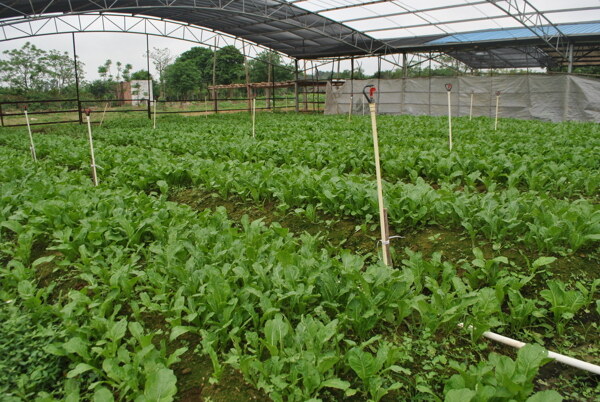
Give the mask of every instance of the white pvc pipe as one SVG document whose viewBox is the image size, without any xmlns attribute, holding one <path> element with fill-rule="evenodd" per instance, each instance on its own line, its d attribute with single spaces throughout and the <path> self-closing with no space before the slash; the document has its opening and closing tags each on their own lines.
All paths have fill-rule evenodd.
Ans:
<svg viewBox="0 0 600 402">
<path fill-rule="evenodd" d="M 497 130 L 498 124 L 499 105 L 499 103 L 500 95 L 497 95 L 496 98 L 496 110 L 495 123 L 494 130 Z"/>
<path fill-rule="evenodd" d="M 600 375 L 600 366 L 551 351 L 548 351 L 548 357 L 561 363 L 599 375 Z M 515 348 L 519 349 L 525 346 L 527 344 L 525 343 L 493 332 L 487 331 L 482 334 L 483 336 L 489 339 Z M 458 326 L 462 327 L 464 326 L 461 322 Z"/>
<path fill-rule="evenodd" d="M 86 115 L 86 116 L 88 128 L 88 135 L 90 147 L 91 159 L 92 174 L 94 185 L 94 186 L 98 186 L 98 181 L 95 160 L 95 154 L 94 150 L 92 134 L 90 118 L 89 114 Z"/>
<path fill-rule="evenodd" d="M 37 162 L 37 158 L 34 144 L 29 120 L 27 111 L 25 108 L 24 112 L 30 140 L 30 150 L 34 161 Z"/>
<path fill-rule="evenodd" d="M 451 105 L 451 91 L 447 91 L 448 97 L 448 114 L 449 134 L 449 149 L 451 152 L 453 147 L 452 132 L 452 124 Z"/>
<path fill-rule="evenodd" d="M 470 99 L 470 107 L 469 116 L 469 120 L 472 120 L 473 104 L 474 93 L 472 91 Z"/>
<path fill-rule="evenodd" d="M 353 94 L 351 94 L 350 99 L 350 104 L 348 114 L 348 119 L 350 120 L 352 115 L 353 101 Z"/>
<path fill-rule="evenodd" d="M 253 98 L 252 101 L 252 135 L 254 139 L 255 137 L 255 130 L 256 112 L 256 98 Z"/>
<path fill-rule="evenodd" d="M 153 129 L 156 129 L 156 123 L 157 109 L 157 105 L 158 101 L 156 100 L 154 100 L 154 108 L 153 125 Z"/>
</svg>

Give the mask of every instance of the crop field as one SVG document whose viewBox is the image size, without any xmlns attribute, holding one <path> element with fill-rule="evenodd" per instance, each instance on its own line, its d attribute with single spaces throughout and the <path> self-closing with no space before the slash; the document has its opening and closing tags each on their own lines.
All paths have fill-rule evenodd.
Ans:
<svg viewBox="0 0 600 402">
<path fill-rule="evenodd" d="M 94 187 L 90 177 L 90 152 L 85 125 L 35 127 L 33 133 L 38 161 L 32 161 L 26 127 L 0 130 L 0 400 L 187 401 L 367 401 L 524 401 L 597 400 L 600 396 L 599 376 L 546 359 L 546 349 L 600 365 L 600 125 L 591 123 L 551 123 L 502 119 L 496 132 L 490 118 L 454 119 L 454 150 L 448 151 L 446 118 L 403 116 L 378 116 L 384 195 L 389 214 L 393 267 L 382 264 L 370 117 L 258 113 L 255 139 L 248 113 L 201 116 L 160 115 L 155 131 L 147 117 L 115 118 L 93 128 L 100 186 Z M 481 336 L 488 330 L 531 344 L 517 351 Z"/>
</svg>

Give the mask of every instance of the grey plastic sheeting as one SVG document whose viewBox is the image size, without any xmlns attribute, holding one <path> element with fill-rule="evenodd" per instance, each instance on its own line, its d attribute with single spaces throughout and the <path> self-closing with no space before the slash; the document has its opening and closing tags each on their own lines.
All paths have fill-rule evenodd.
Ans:
<svg viewBox="0 0 600 402">
<path fill-rule="evenodd" d="M 499 104 L 499 116 L 504 118 L 535 119 L 550 121 L 574 120 L 600 122 L 600 80 L 575 76 L 516 75 L 518 76 L 454 77 L 435 77 L 380 80 L 376 79 L 347 81 L 341 85 L 328 84 L 326 96 L 325 114 L 348 114 L 352 94 L 352 114 L 368 114 L 369 109 L 362 92 L 364 86 L 370 84 L 377 86 L 376 99 L 379 114 L 448 115 L 448 99 L 445 84 L 452 83 L 451 102 L 453 116 L 468 116 L 473 93 L 473 116 L 495 116 L 496 102 L 496 92 L 500 91 Z"/>
</svg>

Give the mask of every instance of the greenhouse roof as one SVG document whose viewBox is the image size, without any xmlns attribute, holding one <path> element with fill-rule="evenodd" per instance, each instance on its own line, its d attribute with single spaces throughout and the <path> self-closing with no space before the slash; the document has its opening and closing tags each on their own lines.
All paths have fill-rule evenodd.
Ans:
<svg viewBox="0 0 600 402">
<path fill-rule="evenodd" d="M 475 68 L 496 67 L 519 67 L 559 65 L 571 60 L 574 65 L 600 64 L 600 3 L 596 0 L 570 0 L 567 7 L 564 0 L 208 0 L 13 0 L 9 2 L 0 2 L 0 40 L 11 40 L 5 32 L 12 26 L 25 21 L 38 22 L 53 16 L 114 15 L 144 16 L 202 27 L 249 41 L 278 51 L 291 57 L 304 59 L 378 55 L 407 52 L 444 52 L 456 57 Z M 20 28 L 24 36 L 36 36 L 36 29 Z"/>
</svg>

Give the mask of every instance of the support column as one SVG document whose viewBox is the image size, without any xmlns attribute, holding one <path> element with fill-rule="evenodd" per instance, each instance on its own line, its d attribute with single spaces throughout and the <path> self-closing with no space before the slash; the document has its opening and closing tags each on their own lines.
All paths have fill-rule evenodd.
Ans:
<svg viewBox="0 0 600 402">
<path fill-rule="evenodd" d="M 298 59 L 294 59 L 295 67 L 295 77 L 294 90 L 295 108 L 295 112 L 298 113 L 299 111 L 299 107 L 298 88 Z"/>
<path fill-rule="evenodd" d="M 402 60 L 403 77 L 406 78 L 408 77 L 408 66 L 407 64 L 408 62 L 406 53 L 403 53 L 402 56 Z"/>
<path fill-rule="evenodd" d="M 76 92 L 77 104 L 79 120 L 80 124 L 83 124 L 82 108 L 81 105 L 79 85 L 78 66 L 76 49 L 75 34 L 76 33 L 72 33 L 72 40 L 73 48 L 74 62 L 75 76 Z"/>
<path fill-rule="evenodd" d="M 217 46 L 217 37 L 215 37 L 215 42 L 213 56 L 213 63 L 212 80 L 213 88 L 212 92 L 214 107 L 214 113 L 217 114 L 218 112 L 218 102 L 217 95 L 218 95 L 216 87 L 216 68 Z"/>
<path fill-rule="evenodd" d="M 152 86 L 151 88 L 152 82 L 150 76 L 150 66 L 149 45 L 149 36 L 150 35 L 146 34 L 147 58 L 147 63 L 148 81 L 147 79 L 148 85 L 148 95 L 147 110 L 148 118 L 150 119 L 152 118 L 151 111 L 151 104 Z"/>
<path fill-rule="evenodd" d="M 265 107 L 268 109 L 272 108 L 271 107 L 271 85 L 270 85 L 272 77 L 271 76 L 272 71 L 271 68 L 271 55 L 270 50 L 268 54 L 267 64 L 266 69 L 267 67 L 267 81 L 268 85 L 265 89 Z"/>
<path fill-rule="evenodd" d="M 274 66 L 272 62 L 270 64 L 271 74 L 272 82 L 271 80 L 271 85 L 272 91 L 271 89 L 272 103 L 272 110 L 274 113 L 275 109 L 275 105 L 276 103 L 275 96 L 275 77 Z"/>
<path fill-rule="evenodd" d="M 250 83 L 249 69 L 247 60 L 245 44 L 245 41 L 242 41 L 242 45 L 244 58 L 244 64 L 246 83 L 247 103 L 248 111 L 251 112 L 252 104 L 251 94 Z"/>
<path fill-rule="evenodd" d="M 353 106 L 354 86 L 354 57 L 352 57 L 351 60 L 350 84 L 350 93 L 351 91 L 350 99 L 349 114 L 351 115 L 353 112 Z"/>
</svg>

